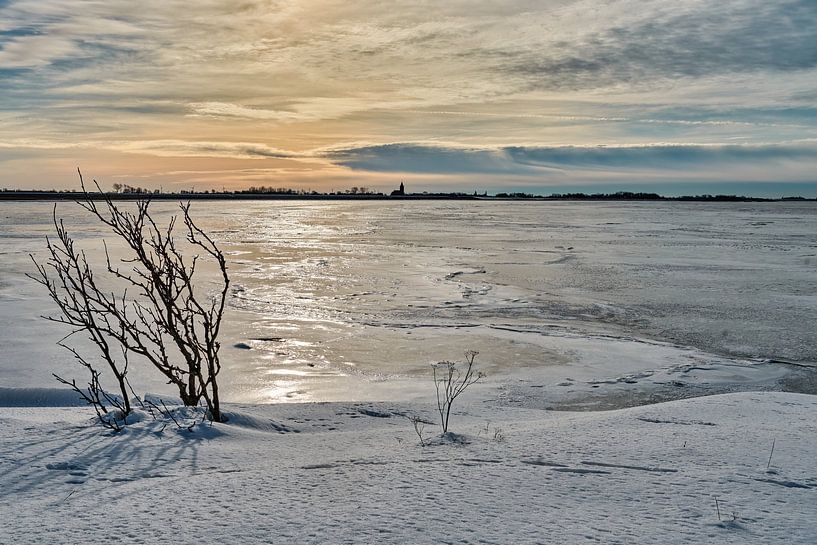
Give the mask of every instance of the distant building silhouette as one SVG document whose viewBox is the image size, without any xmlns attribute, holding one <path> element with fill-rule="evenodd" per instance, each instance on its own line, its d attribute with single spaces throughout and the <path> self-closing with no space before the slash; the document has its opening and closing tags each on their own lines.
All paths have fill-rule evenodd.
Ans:
<svg viewBox="0 0 817 545">
<path fill-rule="evenodd" d="M 391 193 L 392 196 L 401 196 L 405 195 L 405 192 L 404 185 L 401 181 L 399 188 L 400 189 L 393 190 Z"/>
</svg>

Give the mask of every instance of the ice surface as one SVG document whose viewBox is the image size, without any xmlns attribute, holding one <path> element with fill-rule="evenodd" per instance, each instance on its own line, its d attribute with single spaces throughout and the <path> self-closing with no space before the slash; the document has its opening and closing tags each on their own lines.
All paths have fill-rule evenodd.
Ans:
<svg viewBox="0 0 817 545">
<path fill-rule="evenodd" d="M 759 358 L 810 364 L 817 360 L 813 331 L 817 308 L 817 208 L 813 203 L 757 203 L 323 202 L 261 202 L 194 202 L 194 216 L 226 249 L 233 283 L 224 330 L 222 392 L 227 400 L 254 402 L 415 398 L 426 387 L 413 379 L 427 376 L 430 362 L 459 358 L 466 348 L 480 351 L 479 362 L 497 384 L 506 383 L 511 397 L 530 397 L 531 391 L 514 390 L 518 378 L 533 380 L 533 386 L 561 384 L 567 377 L 590 388 L 592 379 L 605 382 L 641 372 L 640 385 L 648 382 L 646 370 L 670 380 L 671 368 L 693 358 L 697 364 L 754 364 Z M 51 387 L 51 371 L 70 376 L 78 371 L 55 343 L 66 331 L 37 317 L 53 310 L 42 289 L 24 276 L 31 268 L 28 252 L 43 256 L 43 237 L 50 232 L 51 203 L 3 203 L 0 213 L 0 387 Z M 115 243 L 71 203 L 59 203 L 58 212 L 93 257 L 100 258 L 102 237 L 115 249 Z M 162 391 L 162 382 L 134 369 L 134 382 L 144 390 Z M 175 209 L 171 202 L 152 205 L 164 219 Z M 779 381 L 783 372 L 773 368 L 763 384 Z M 739 374 L 761 383 L 756 368 Z"/>
</svg>

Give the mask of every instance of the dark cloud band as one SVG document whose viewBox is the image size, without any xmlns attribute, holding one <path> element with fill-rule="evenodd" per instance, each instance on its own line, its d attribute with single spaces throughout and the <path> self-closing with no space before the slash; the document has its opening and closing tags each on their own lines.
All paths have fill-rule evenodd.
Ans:
<svg viewBox="0 0 817 545">
<path fill-rule="evenodd" d="M 482 173 L 487 174 L 540 175 L 550 170 L 559 171 L 597 169 L 608 171 L 622 170 L 627 171 L 670 171 L 697 170 L 754 164 L 776 164 L 787 161 L 817 164 L 817 146 L 812 144 L 753 146 L 660 145 L 625 147 L 534 147 L 516 146 L 496 148 L 464 148 L 426 145 L 409 143 L 351 148 L 327 152 L 326 157 L 336 163 L 353 169 L 383 172 L 408 172 L 450 174 Z"/>
</svg>

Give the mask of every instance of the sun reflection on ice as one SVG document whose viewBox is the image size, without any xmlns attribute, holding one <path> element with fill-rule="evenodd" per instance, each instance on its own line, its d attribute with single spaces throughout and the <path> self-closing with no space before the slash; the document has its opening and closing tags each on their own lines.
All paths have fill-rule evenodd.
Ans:
<svg viewBox="0 0 817 545">
<path fill-rule="evenodd" d="M 311 395 L 307 391 L 303 389 L 303 382 L 295 380 L 278 380 L 273 384 L 261 389 L 259 402 L 268 403 L 306 402 L 313 400 Z"/>
<path fill-rule="evenodd" d="M 294 376 L 298 376 L 303 377 L 315 375 L 312 373 L 305 371 L 289 369 L 270 369 L 265 371 L 265 373 L 271 375 Z"/>
</svg>

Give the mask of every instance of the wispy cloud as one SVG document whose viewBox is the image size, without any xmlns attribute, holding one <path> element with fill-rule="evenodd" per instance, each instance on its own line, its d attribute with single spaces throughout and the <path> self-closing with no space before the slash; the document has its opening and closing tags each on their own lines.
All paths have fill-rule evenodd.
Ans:
<svg viewBox="0 0 817 545">
<path fill-rule="evenodd" d="M 6 69 L 17 68 L 31 68 L 51 64 L 56 59 L 79 55 L 81 51 L 76 42 L 72 40 L 58 36 L 50 36 L 34 35 L 32 36 L 24 36 L 6 41 L 3 48 L 0 52 L 0 66 Z"/>
<path fill-rule="evenodd" d="M 250 108 L 235 104 L 218 102 L 204 102 L 202 103 L 190 103 L 189 107 L 192 113 L 197 115 L 212 116 L 217 117 L 221 116 L 263 120 L 273 120 L 287 122 L 303 120 L 304 116 L 292 111 L 260 109 L 256 108 Z"/>
<path fill-rule="evenodd" d="M 216 142 L 173 140 L 145 140 L 140 141 L 97 143 L 98 146 L 113 150 L 150 155 L 161 157 L 215 157 L 237 159 L 291 159 L 301 157 L 304 155 L 258 143 L 236 142 Z"/>
<path fill-rule="evenodd" d="M 817 97 L 814 93 L 817 62 L 817 5 L 811 0 L 737 0 L 726 2 L 659 0 L 515 0 L 477 3 L 458 0 L 432 5 L 406 0 L 349 3 L 339 0 L 245 1 L 238 4 L 210 0 L 193 5 L 171 1 L 13 0 L 0 2 L 0 142 L 5 143 L 0 161 L 7 166 L 19 149 L 43 150 L 41 165 L 50 161 L 49 149 L 126 154 L 127 172 L 137 172 L 127 158 L 137 153 L 163 158 L 313 161 L 326 167 L 326 176 L 339 176 L 338 171 L 394 172 L 388 161 L 418 175 L 444 177 L 460 159 L 468 172 L 499 176 L 551 169 L 617 170 L 616 163 L 597 154 L 573 152 L 570 161 L 555 151 L 615 144 L 632 147 L 692 142 L 724 148 L 735 141 L 750 144 L 745 161 L 807 162 L 807 158 L 763 156 L 761 146 L 817 136 Z M 313 152 L 360 139 L 375 146 L 329 156 Z M 546 161 L 530 151 L 514 156 L 514 143 L 525 142 L 525 149 L 553 150 Z M 693 159 L 734 174 L 731 164 L 703 155 Z M 437 142 L 427 149 L 384 146 L 392 142 Z M 21 183 L 8 167 L 0 172 L 3 185 Z M 664 155 L 661 169 L 686 167 Z M 634 153 L 633 157 L 658 161 L 658 154 Z M 51 179 L 51 169 L 30 179 Z M 451 158 L 441 142 L 453 142 Z M 51 166 L 62 167 L 62 154 Z"/>
</svg>

